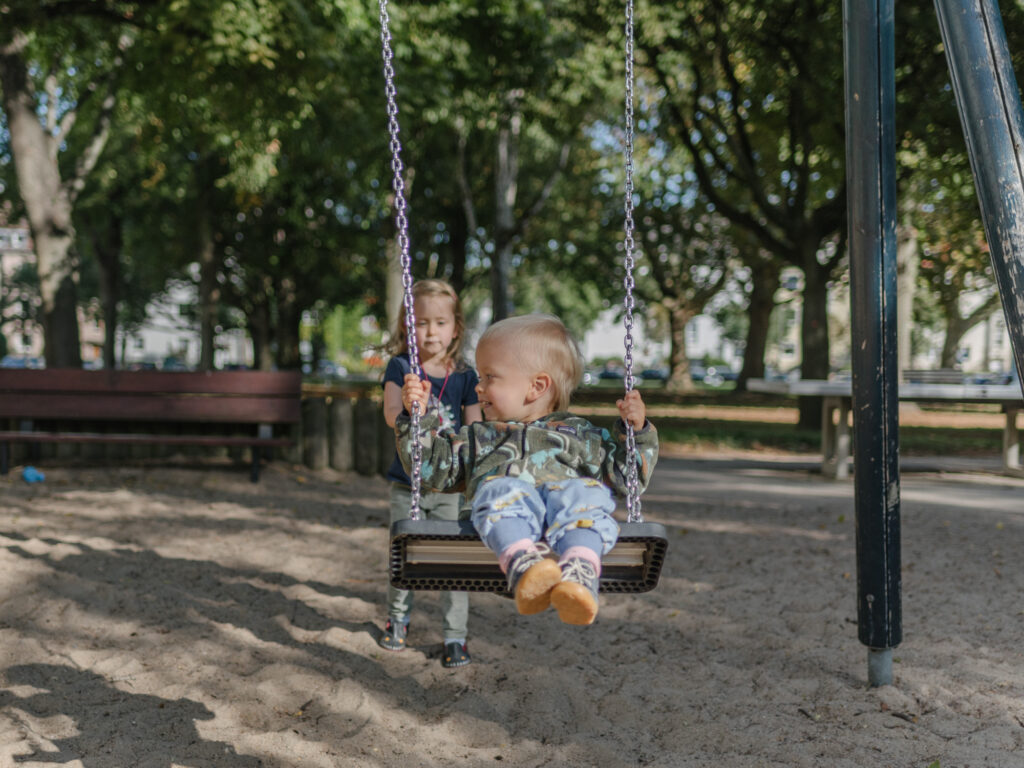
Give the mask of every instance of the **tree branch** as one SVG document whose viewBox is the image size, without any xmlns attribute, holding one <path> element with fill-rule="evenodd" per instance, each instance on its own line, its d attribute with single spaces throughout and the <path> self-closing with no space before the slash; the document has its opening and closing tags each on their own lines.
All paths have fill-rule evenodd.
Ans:
<svg viewBox="0 0 1024 768">
<path fill-rule="evenodd" d="M 709 171 L 697 147 L 690 136 L 689 123 L 674 99 L 665 99 L 676 126 L 675 133 L 689 153 L 693 162 L 693 169 L 703 192 L 708 199 L 722 215 L 750 232 L 771 252 L 782 254 L 791 250 L 791 245 L 779 239 L 750 213 L 738 207 L 719 193 Z M 658 49 L 645 48 L 659 83 L 668 94 L 672 92 L 671 84 L 662 68 L 657 65 Z"/>
<path fill-rule="evenodd" d="M 90 140 L 77 160 L 73 174 L 64 184 L 67 190 L 69 199 L 73 202 L 84 188 L 87 177 L 95 167 L 109 138 L 112 121 L 112 114 L 117 101 L 114 93 L 108 93 L 103 102 L 100 114 L 97 120 L 94 132 Z"/>
<path fill-rule="evenodd" d="M 550 196 L 557 181 L 567 165 L 570 153 L 570 144 L 567 140 L 561 147 L 556 168 L 545 182 L 536 199 L 523 216 L 518 219 L 515 230 L 515 236 L 519 237 L 523 235 L 527 226 L 533 218 L 540 214 Z"/>
<path fill-rule="evenodd" d="M 785 218 L 779 210 L 770 203 L 756 168 L 753 149 L 749 139 L 747 122 L 743 117 L 739 106 L 743 99 L 742 88 L 729 59 L 729 50 L 719 32 L 718 59 L 723 75 L 728 84 L 730 96 L 728 107 L 734 126 L 734 130 L 724 130 L 734 155 L 742 170 L 741 182 L 747 187 L 759 209 L 776 227 L 785 228 Z"/>
<path fill-rule="evenodd" d="M 1000 305 L 1000 296 L 998 291 L 996 290 L 980 305 L 964 317 L 964 323 L 968 329 L 975 325 L 994 311 Z"/>
<path fill-rule="evenodd" d="M 466 164 L 466 147 L 468 139 L 465 128 L 465 121 L 460 115 L 456 120 L 456 126 L 458 138 L 457 143 L 457 160 L 456 165 L 457 181 L 461 196 L 461 202 L 470 235 L 474 239 L 478 237 L 478 226 L 472 192 L 469 185 Z"/>
</svg>

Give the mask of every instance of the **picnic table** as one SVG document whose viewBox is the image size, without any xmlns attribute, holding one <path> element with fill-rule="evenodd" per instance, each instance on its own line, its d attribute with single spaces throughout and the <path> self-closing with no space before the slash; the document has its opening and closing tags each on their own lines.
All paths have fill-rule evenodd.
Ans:
<svg viewBox="0 0 1024 768">
<path fill-rule="evenodd" d="M 826 380 L 798 380 L 794 381 L 751 379 L 747 383 L 748 389 L 752 391 L 785 395 L 822 397 L 822 471 L 824 475 L 838 479 L 848 478 L 851 441 L 852 382 L 848 379 Z M 1002 449 L 1003 468 L 1009 472 L 1016 473 L 1022 472 L 1022 434 L 1017 418 L 1024 409 L 1024 397 L 1019 383 L 1000 385 L 920 383 L 900 383 L 898 396 L 900 401 L 929 402 L 988 403 L 1000 405 L 1005 415 Z"/>
</svg>

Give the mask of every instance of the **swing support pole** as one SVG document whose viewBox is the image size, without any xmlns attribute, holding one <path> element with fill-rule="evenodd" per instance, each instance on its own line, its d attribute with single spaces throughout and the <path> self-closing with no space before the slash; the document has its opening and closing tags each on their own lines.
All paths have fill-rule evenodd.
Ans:
<svg viewBox="0 0 1024 768">
<path fill-rule="evenodd" d="M 852 324 L 852 386 L 856 528 L 858 636 L 868 650 L 868 680 L 872 687 L 892 683 L 892 651 L 902 640 L 900 529 L 900 495 L 898 447 L 897 266 L 895 144 L 894 0 L 844 0 L 844 44 L 847 184 Z"/>
<path fill-rule="evenodd" d="M 1024 213 L 1024 157 L 1020 148 L 1024 145 L 1024 115 L 999 8 L 995 0 L 934 0 L 954 91 L 965 136 L 992 262 L 1019 373 L 1024 373 Z"/>
</svg>

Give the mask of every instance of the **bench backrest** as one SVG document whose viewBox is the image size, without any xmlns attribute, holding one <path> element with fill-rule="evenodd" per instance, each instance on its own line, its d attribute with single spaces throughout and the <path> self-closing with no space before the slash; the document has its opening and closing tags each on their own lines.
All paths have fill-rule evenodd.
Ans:
<svg viewBox="0 0 1024 768">
<path fill-rule="evenodd" d="M 965 384 L 965 375 L 963 371 L 952 369 L 934 369 L 920 370 L 908 369 L 903 372 L 903 378 L 905 382 L 910 383 L 933 384 Z"/>
<path fill-rule="evenodd" d="M 243 423 L 295 423 L 301 419 L 301 374 L 296 372 L 235 371 L 183 372 L 58 369 L 0 369 L 0 417 L 46 419 Z"/>
</svg>

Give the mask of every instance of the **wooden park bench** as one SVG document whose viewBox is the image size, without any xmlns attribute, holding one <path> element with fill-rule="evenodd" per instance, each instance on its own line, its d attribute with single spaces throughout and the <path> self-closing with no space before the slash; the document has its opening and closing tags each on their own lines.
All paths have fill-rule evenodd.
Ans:
<svg viewBox="0 0 1024 768">
<path fill-rule="evenodd" d="M 301 373 L 295 372 L 236 371 L 184 372 L 53 369 L 0 369 L 0 475 L 9 472 L 9 443 L 90 443 L 145 444 L 247 447 L 251 449 L 251 480 L 258 482 L 263 450 L 292 445 L 291 438 L 273 431 L 301 421 Z"/>
</svg>

